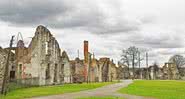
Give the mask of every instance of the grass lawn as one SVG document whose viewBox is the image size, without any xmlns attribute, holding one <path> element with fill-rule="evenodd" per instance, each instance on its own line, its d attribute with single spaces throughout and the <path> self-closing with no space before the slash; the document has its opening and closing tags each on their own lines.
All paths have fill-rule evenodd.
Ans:
<svg viewBox="0 0 185 99">
<path fill-rule="evenodd" d="M 4 97 L 0 96 L 0 99 L 20 99 L 34 97 L 38 96 L 42 96 L 53 95 L 66 93 L 75 92 L 79 91 L 92 89 L 104 86 L 106 85 L 116 83 L 114 82 L 107 82 L 105 83 L 94 83 L 86 84 L 88 83 L 78 84 L 68 84 L 64 85 L 52 86 L 34 87 L 30 88 L 19 89 L 9 92 L 6 97 Z"/>
<path fill-rule="evenodd" d="M 185 99 L 185 81 L 164 81 L 150 80 L 152 81 L 146 80 L 148 81 L 144 80 L 137 80 L 139 81 L 134 81 L 134 83 L 130 85 L 126 88 L 122 88 L 119 92 L 128 94 L 132 94 L 136 95 L 145 96 L 154 97 L 158 99 Z"/>
<path fill-rule="evenodd" d="M 117 97 L 107 96 L 105 97 L 90 97 L 78 98 L 76 99 L 125 99 L 123 98 Z"/>
</svg>

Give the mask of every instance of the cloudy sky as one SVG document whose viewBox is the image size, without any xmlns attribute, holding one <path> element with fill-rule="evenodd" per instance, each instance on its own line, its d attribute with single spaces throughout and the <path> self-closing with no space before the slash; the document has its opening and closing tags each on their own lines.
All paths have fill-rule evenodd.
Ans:
<svg viewBox="0 0 185 99">
<path fill-rule="evenodd" d="M 89 40 L 90 51 L 95 53 L 97 58 L 106 56 L 112 58 L 117 62 L 120 58 L 121 49 L 124 49 L 130 46 L 136 46 L 142 49 L 147 49 L 149 53 L 150 64 L 156 61 L 161 65 L 168 60 L 171 55 L 176 54 L 185 54 L 185 10 L 185 0 L 0 0 L 0 46 L 7 47 L 12 34 L 13 35 L 17 35 L 18 31 L 22 33 L 26 44 L 29 44 L 30 38 L 34 36 L 35 29 L 39 24 L 46 26 L 58 40 L 62 49 L 67 51 L 70 58 L 73 59 L 77 56 L 77 50 L 80 49 L 80 57 L 83 57 L 83 40 Z"/>
</svg>

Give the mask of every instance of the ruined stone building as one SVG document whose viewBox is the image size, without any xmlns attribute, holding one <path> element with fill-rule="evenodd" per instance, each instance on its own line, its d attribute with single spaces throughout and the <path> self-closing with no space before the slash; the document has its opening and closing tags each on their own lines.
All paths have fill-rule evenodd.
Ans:
<svg viewBox="0 0 185 99">
<path fill-rule="evenodd" d="M 98 82 L 104 82 L 116 80 L 118 77 L 117 71 L 118 69 L 115 63 L 107 57 L 100 58 L 99 60 L 95 58 L 95 55 L 90 53 L 89 50 L 89 46 L 88 41 L 84 41 L 84 59 L 77 58 L 74 60 L 70 60 L 68 56 L 66 51 L 61 51 L 59 44 L 55 38 L 47 28 L 41 25 L 36 28 L 35 34 L 27 48 L 25 45 L 23 40 L 22 39 L 17 42 L 16 46 L 12 48 L 13 52 L 10 54 L 12 54 L 12 58 L 10 64 L 10 73 L 9 75 L 11 79 L 19 80 L 22 84 L 35 85 L 46 85 L 61 84 L 65 83 Z M 0 85 L 2 84 L 5 62 L 6 64 L 7 50 L 8 48 L 4 49 L 0 48 L 0 57 L 1 61 L 0 66 Z"/>
<path fill-rule="evenodd" d="M 30 83 L 38 85 L 43 85 L 58 84 L 63 82 L 64 76 L 63 72 L 64 66 L 61 59 L 61 51 L 59 45 L 57 41 L 52 35 L 48 29 L 43 26 L 39 25 L 36 30 L 35 35 L 32 39 L 32 40 L 28 48 L 25 47 L 22 41 L 19 42 L 17 48 L 16 52 L 17 62 L 16 61 L 17 65 L 16 76 L 18 79 L 24 79 L 31 78 L 32 80 Z"/>
<path fill-rule="evenodd" d="M 163 73 L 162 72 L 162 68 L 161 68 L 156 65 L 151 65 L 153 66 L 149 66 L 148 70 L 149 74 L 149 79 L 154 80 L 158 79 L 162 79 Z"/>
<path fill-rule="evenodd" d="M 73 66 L 70 66 L 74 69 L 72 69 L 73 73 L 72 72 L 73 76 L 73 81 L 76 82 L 95 82 L 97 78 L 96 79 L 95 71 L 96 73 L 98 69 L 97 68 L 98 64 L 97 66 L 97 61 L 96 59 L 91 57 L 92 56 L 90 52 L 89 54 L 88 47 L 89 49 L 88 41 L 84 41 L 84 59 L 76 58 L 75 60 L 71 61 L 71 65 Z"/>
<path fill-rule="evenodd" d="M 110 59 L 105 57 L 106 58 L 100 58 L 99 61 L 99 70 L 100 68 L 99 77 L 99 82 L 108 82 L 109 80 L 109 74 L 108 76 L 109 72 L 109 65 Z"/>
<path fill-rule="evenodd" d="M 1 89 L 3 81 L 4 75 L 5 67 L 7 60 L 6 62 L 7 55 L 7 51 L 3 50 L 5 49 L 0 48 L 0 89 Z"/>
<path fill-rule="evenodd" d="M 118 61 L 117 74 L 117 79 L 127 79 L 131 76 L 130 75 L 128 66 L 124 65 L 119 62 Z"/>
<path fill-rule="evenodd" d="M 90 81 L 93 82 L 105 82 L 110 81 L 117 80 L 117 68 L 115 63 L 114 65 L 113 59 L 111 62 L 110 59 L 105 57 L 106 58 L 101 58 L 98 60 L 94 58 L 93 57 L 92 63 L 94 64 L 90 65 L 91 70 L 90 68 Z"/>
<path fill-rule="evenodd" d="M 115 63 L 114 65 L 113 59 L 111 62 L 110 58 L 104 57 L 105 58 L 100 58 L 99 60 L 95 58 L 95 55 L 90 53 L 88 47 L 89 49 L 88 41 L 84 41 L 84 59 L 82 59 L 76 58 L 75 60 L 71 61 L 71 63 L 73 79 L 74 82 L 105 82 L 115 80 L 117 79 L 117 68 Z"/>
<path fill-rule="evenodd" d="M 117 80 L 117 69 L 116 65 L 113 60 L 113 58 L 110 62 L 110 66 L 109 70 L 110 68 L 109 72 L 110 70 L 109 75 L 110 75 L 109 78 L 110 81 Z"/>
<path fill-rule="evenodd" d="M 126 75 L 123 75 L 127 72 L 124 72 L 124 68 L 122 66 L 118 65 L 117 69 L 116 73 L 117 71 L 117 78 L 118 80 L 123 79 L 124 79 L 124 76 Z"/>
<path fill-rule="evenodd" d="M 147 79 L 154 80 L 158 79 L 165 80 L 173 80 L 180 79 L 179 73 L 177 68 L 175 64 L 173 63 L 165 63 L 165 65 L 161 67 L 160 67 L 156 65 L 149 66 L 149 68 L 143 67 L 139 69 L 140 68 L 135 68 L 135 75 L 136 73 L 135 78 L 138 79 Z M 132 69 L 129 69 L 129 71 L 132 71 Z M 138 72 L 139 70 L 140 72 L 140 73 Z"/>
<path fill-rule="evenodd" d="M 175 64 L 173 63 L 165 63 L 165 65 L 163 67 L 163 79 L 169 79 L 171 80 L 174 79 L 172 80 L 179 79 L 179 73 L 177 68 Z"/>
<path fill-rule="evenodd" d="M 156 80 L 156 76 L 155 67 L 154 66 L 150 66 L 149 69 L 149 75 L 150 79 L 154 80 L 155 78 Z"/>
<path fill-rule="evenodd" d="M 99 82 L 99 78 L 98 80 L 99 76 L 98 73 L 99 75 L 99 65 L 98 61 L 95 57 L 93 53 L 93 59 L 90 61 L 92 61 L 90 67 L 90 81 L 93 82 Z"/>
<path fill-rule="evenodd" d="M 64 75 L 63 74 L 64 78 L 64 83 L 72 83 L 72 74 L 70 61 L 68 56 L 66 52 L 64 51 L 63 50 L 61 58 L 62 62 L 62 67 L 61 67 L 63 71 L 62 71 Z"/>
<path fill-rule="evenodd" d="M 100 70 L 99 74 L 100 72 L 99 77 L 99 81 L 102 82 L 106 82 L 111 81 L 117 79 L 117 71 L 116 66 L 113 61 L 110 60 L 110 58 L 104 57 L 105 58 L 100 58 L 99 61 L 99 70 Z"/>
<path fill-rule="evenodd" d="M 8 51 L 7 49 L 4 49 L 0 47 L 0 89 L 1 89 L 3 81 L 5 69 L 6 63 L 7 63 Z M 9 72 L 8 77 L 9 75 L 9 80 L 11 80 L 15 79 L 15 73 L 16 69 L 15 62 L 15 56 L 13 52 L 10 53 L 9 68 Z"/>
<path fill-rule="evenodd" d="M 79 59 L 79 58 L 74 59 L 76 60 L 71 60 L 70 62 L 72 70 L 71 68 L 72 77 L 72 80 L 74 83 L 85 82 L 84 71 L 84 61 Z"/>
</svg>

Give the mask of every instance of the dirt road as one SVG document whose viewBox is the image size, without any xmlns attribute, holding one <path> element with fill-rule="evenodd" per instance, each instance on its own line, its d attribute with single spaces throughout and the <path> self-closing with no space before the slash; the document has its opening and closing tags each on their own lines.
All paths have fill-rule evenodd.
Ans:
<svg viewBox="0 0 185 99">
<path fill-rule="evenodd" d="M 79 97 L 83 97 L 96 96 L 110 96 L 123 97 L 127 99 L 155 99 L 153 98 L 138 96 L 131 95 L 125 94 L 121 94 L 116 91 L 119 90 L 119 89 L 127 86 L 132 83 L 132 80 L 124 80 L 126 81 L 122 81 L 121 83 L 118 83 L 110 85 L 95 89 L 91 90 L 82 91 L 73 93 L 69 93 L 58 95 L 47 96 L 41 97 L 35 97 L 30 99 L 75 99 Z"/>
</svg>

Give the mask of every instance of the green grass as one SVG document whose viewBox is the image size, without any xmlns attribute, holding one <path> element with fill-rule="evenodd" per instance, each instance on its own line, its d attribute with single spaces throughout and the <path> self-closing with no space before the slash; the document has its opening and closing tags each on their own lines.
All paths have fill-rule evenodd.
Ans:
<svg viewBox="0 0 185 99">
<path fill-rule="evenodd" d="M 158 99 L 185 99 L 185 82 L 183 81 L 152 81 L 140 80 L 138 81 L 134 81 L 134 83 L 125 88 L 123 88 L 118 92 L 129 94 L 138 95 L 143 96 L 154 97 Z"/>
<path fill-rule="evenodd" d="M 92 89 L 104 86 L 106 85 L 116 83 L 114 82 L 109 82 L 105 83 L 95 83 L 85 84 L 87 83 L 79 84 L 68 84 L 64 85 L 52 86 L 34 87 L 30 88 L 19 89 L 12 91 L 7 94 L 8 95 L 4 97 L 0 96 L 0 99 L 2 98 L 3 99 L 20 99 L 33 97 L 40 96 L 54 95 L 59 94 L 68 93 L 75 92 L 79 91 Z"/>
<path fill-rule="evenodd" d="M 107 96 L 105 97 L 90 97 L 78 98 L 76 99 L 125 99 L 123 98 L 117 97 Z"/>
</svg>

